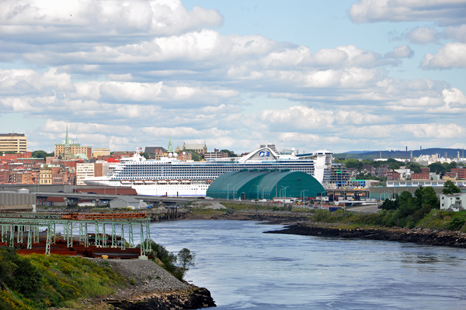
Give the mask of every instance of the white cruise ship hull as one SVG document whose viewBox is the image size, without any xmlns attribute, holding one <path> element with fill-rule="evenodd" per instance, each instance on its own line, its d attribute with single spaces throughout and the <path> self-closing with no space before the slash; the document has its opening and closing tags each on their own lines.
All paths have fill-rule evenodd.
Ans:
<svg viewBox="0 0 466 310">
<path fill-rule="evenodd" d="M 206 192 L 209 186 L 208 184 L 200 184 L 178 185 L 169 185 L 171 184 L 164 185 L 160 185 L 136 185 L 130 186 L 135 189 L 138 195 L 153 196 L 181 197 L 206 197 Z"/>
</svg>

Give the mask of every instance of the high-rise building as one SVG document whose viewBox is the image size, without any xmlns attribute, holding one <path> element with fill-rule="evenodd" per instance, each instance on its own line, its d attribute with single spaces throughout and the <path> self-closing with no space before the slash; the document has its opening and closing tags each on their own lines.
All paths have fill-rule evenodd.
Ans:
<svg viewBox="0 0 466 310">
<path fill-rule="evenodd" d="M 86 185 L 83 180 L 89 177 L 94 177 L 95 175 L 94 171 L 95 171 L 94 167 L 94 163 L 77 163 L 76 168 L 76 185 Z"/>
<path fill-rule="evenodd" d="M 0 152 L 15 152 L 19 153 L 28 151 L 27 150 L 27 139 L 25 135 L 26 134 L 9 133 L 5 134 L 0 134 Z"/>
</svg>

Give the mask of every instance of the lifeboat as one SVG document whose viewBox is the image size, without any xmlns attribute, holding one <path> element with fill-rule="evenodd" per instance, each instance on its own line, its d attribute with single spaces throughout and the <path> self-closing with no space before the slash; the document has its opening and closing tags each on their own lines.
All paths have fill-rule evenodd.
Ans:
<svg viewBox="0 0 466 310">
<path fill-rule="evenodd" d="M 131 181 L 127 180 L 122 180 L 121 183 L 124 184 L 131 184 Z"/>
<path fill-rule="evenodd" d="M 189 180 L 182 180 L 181 183 L 184 184 L 191 184 L 191 181 Z"/>
<path fill-rule="evenodd" d="M 206 183 L 210 184 L 210 183 L 214 182 L 211 180 L 207 180 Z"/>
<path fill-rule="evenodd" d="M 163 184 L 161 185 L 167 184 L 167 181 L 165 180 L 158 180 L 157 183 L 159 184 Z"/>
<path fill-rule="evenodd" d="M 179 181 L 177 180 L 170 180 L 170 184 L 179 184 Z"/>
<path fill-rule="evenodd" d="M 136 185 L 141 185 L 145 183 L 141 180 L 135 180 L 134 183 Z"/>
<path fill-rule="evenodd" d="M 144 182 L 145 184 L 149 184 L 150 185 L 156 183 L 152 180 L 145 180 Z"/>
</svg>

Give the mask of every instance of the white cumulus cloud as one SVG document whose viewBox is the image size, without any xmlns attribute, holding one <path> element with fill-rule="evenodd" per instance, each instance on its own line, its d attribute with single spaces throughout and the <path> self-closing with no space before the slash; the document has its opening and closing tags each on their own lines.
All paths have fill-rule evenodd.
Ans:
<svg viewBox="0 0 466 310">
<path fill-rule="evenodd" d="M 466 44 L 462 43 L 446 43 L 435 55 L 427 53 L 424 58 L 421 65 L 424 69 L 441 69 L 462 68 L 466 68 Z"/>
<path fill-rule="evenodd" d="M 389 21 L 393 22 L 412 21 L 435 21 L 443 25 L 453 25 L 466 23 L 466 0 L 359 0 L 359 2 L 352 5 L 349 12 L 352 21 L 356 23 Z"/>
</svg>

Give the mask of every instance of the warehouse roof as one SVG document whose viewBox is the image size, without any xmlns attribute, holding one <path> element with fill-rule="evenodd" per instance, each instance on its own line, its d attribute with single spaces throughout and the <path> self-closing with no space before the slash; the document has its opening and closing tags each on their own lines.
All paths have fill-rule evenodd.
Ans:
<svg viewBox="0 0 466 310">
<path fill-rule="evenodd" d="M 227 173 L 222 175 L 216 179 L 209 187 L 206 195 L 213 198 L 234 199 L 242 196 L 246 199 L 272 199 L 275 197 L 299 197 L 303 194 L 307 197 L 314 197 L 326 191 L 322 185 L 312 176 L 303 172 L 284 170 L 242 170 Z"/>
</svg>

